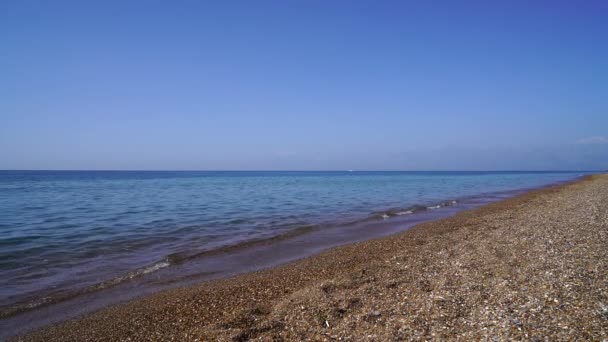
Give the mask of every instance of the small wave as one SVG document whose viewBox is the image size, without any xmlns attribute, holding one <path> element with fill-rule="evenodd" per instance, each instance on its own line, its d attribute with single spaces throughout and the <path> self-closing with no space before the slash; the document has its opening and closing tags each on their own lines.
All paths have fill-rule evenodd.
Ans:
<svg viewBox="0 0 608 342">
<path fill-rule="evenodd" d="M 380 218 L 385 220 L 397 216 L 410 215 L 416 213 L 428 210 L 433 210 L 458 204 L 456 200 L 448 200 L 432 205 L 425 206 L 423 205 L 416 205 L 401 209 L 391 209 L 384 211 L 373 213 L 371 217 Z"/>
<path fill-rule="evenodd" d="M 140 268 L 130 272 L 123 276 L 117 277 L 113 279 L 95 285 L 95 289 L 101 289 L 113 286 L 118 284 L 124 281 L 136 278 L 154 272 L 171 265 L 171 262 L 167 260 L 161 261 L 148 266 Z"/>
<path fill-rule="evenodd" d="M 165 261 L 162 261 L 146 268 L 142 269 L 141 274 L 146 274 L 154 272 L 162 268 L 164 268 L 170 266 L 170 263 Z"/>
<path fill-rule="evenodd" d="M 425 211 L 428 209 L 425 206 L 421 205 L 415 205 L 411 207 L 407 210 L 411 210 L 414 213 Z"/>
<path fill-rule="evenodd" d="M 389 210 L 391 211 L 382 212 L 378 214 L 377 215 L 378 216 L 383 219 L 386 220 L 392 217 L 398 216 L 409 215 L 414 213 L 414 211 L 413 210 L 409 210 L 395 211 Z M 376 215 L 371 216 L 373 217 L 376 216 Z"/>
<path fill-rule="evenodd" d="M 303 225 L 292 230 L 275 236 L 245 241 L 209 250 L 194 252 L 178 252 L 167 255 L 163 260 L 137 269 L 117 277 L 91 285 L 72 291 L 52 294 L 32 301 L 19 302 L 9 306 L 0 308 L 0 319 L 12 316 L 21 312 L 47 305 L 63 301 L 92 292 L 109 288 L 130 280 L 150 274 L 175 264 L 181 263 L 191 259 L 215 254 L 224 253 L 245 247 L 260 244 L 271 243 L 278 240 L 296 236 L 320 228 L 318 225 Z"/>
<path fill-rule="evenodd" d="M 70 299 L 85 294 L 119 285 L 124 282 L 156 272 L 160 270 L 195 258 L 232 251 L 241 248 L 252 245 L 270 243 L 278 239 L 283 239 L 321 228 L 319 225 L 303 225 L 289 230 L 278 235 L 265 238 L 255 239 L 221 247 L 209 250 L 181 252 L 173 253 L 166 256 L 163 260 L 150 264 L 114 278 L 81 288 L 75 291 L 59 293 L 54 294 L 32 301 L 17 303 L 11 306 L 0 309 L 0 318 L 11 316 L 20 312 Z M 396 208 L 374 213 L 373 215 L 364 220 L 380 218 L 386 220 L 398 216 L 410 215 L 428 210 L 454 205 L 458 202 L 454 200 L 449 200 L 431 206 L 419 205 L 415 205 L 404 208 Z M 50 220 L 64 219 L 62 217 L 55 217 Z M 155 222 L 165 222 L 168 220 L 156 220 Z M 238 222 L 239 219 L 234 219 Z"/>
<path fill-rule="evenodd" d="M 0 309 L 0 318 L 4 318 L 12 316 L 21 312 L 37 308 L 43 306 L 63 301 L 85 294 L 115 286 L 126 281 L 148 274 L 152 273 L 164 268 L 168 267 L 172 264 L 166 260 L 161 261 L 145 267 L 137 269 L 124 275 L 92 285 L 67 293 L 58 293 L 53 295 L 49 295 L 32 301 L 18 303 Z"/>
<path fill-rule="evenodd" d="M 287 231 L 280 232 L 276 235 L 267 236 L 241 241 L 237 241 L 233 244 L 226 245 L 215 248 L 199 251 L 178 252 L 172 253 L 166 256 L 165 261 L 172 265 L 184 262 L 193 259 L 232 251 L 255 245 L 272 243 L 278 240 L 282 240 L 304 234 L 323 227 L 321 225 L 311 224 L 297 226 Z"/>
<path fill-rule="evenodd" d="M 432 206 L 427 207 L 427 209 L 431 209 L 431 210 L 435 209 L 439 209 L 439 208 L 452 206 L 457 204 L 458 202 L 455 200 L 447 200 L 449 201 L 444 201 Z"/>
</svg>

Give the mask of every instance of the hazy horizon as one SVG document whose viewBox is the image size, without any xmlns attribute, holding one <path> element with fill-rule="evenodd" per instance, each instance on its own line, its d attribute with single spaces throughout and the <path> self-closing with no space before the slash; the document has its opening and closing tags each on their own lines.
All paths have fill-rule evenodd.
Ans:
<svg viewBox="0 0 608 342">
<path fill-rule="evenodd" d="M 179 173 L 183 172 L 218 173 L 226 172 L 243 173 L 279 173 L 283 172 L 288 173 L 296 173 L 300 172 L 309 173 L 343 173 L 347 172 L 362 173 L 452 173 L 573 173 L 580 172 L 584 173 L 603 172 L 607 170 L 597 169 L 591 169 L 569 170 L 565 169 L 557 170 L 535 170 L 531 169 L 527 170 L 449 170 L 411 170 L 389 169 L 383 170 L 379 169 L 363 170 L 341 170 L 337 169 L 315 170 L 312 169 L 308 170 L 286 169 L 285 170 L 275 169 L 242 170 L 230 169 L 225 170 L 215 169 L 167 169 L 163 170 L 159 169 L 0 169 L 0 172 L 157 172 L 168 173 L 175 172 Z"/>
<path fill-rule="evenodd" d="M 259 1 L 145 3 L 116 1 L 92 2 L 64 1 L 5 1 L 0 4 L 0 71 L 0 170 L 208 170 L 381 171 L 608 170 L 608 43 L 608 3 L 600 1 L 462 2 L 414 2 L 371 1 L 301 2 Z"/>
</svg>

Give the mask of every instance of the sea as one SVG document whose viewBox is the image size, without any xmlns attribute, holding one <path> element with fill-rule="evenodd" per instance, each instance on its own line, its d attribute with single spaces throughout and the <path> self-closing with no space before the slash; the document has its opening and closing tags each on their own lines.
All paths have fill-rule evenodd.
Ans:
<svg viewBox="0 0 608 342">
<path fill-rule="evenodd" d="M 404 172 L 348 171 L 0 171 L 0 328 L 5 336 L 72 317 L 115 303 L 158 291 L 273 266 L 301 258 L 338 245 L 393 234 L 407 229 L 417 223 L 452 215 L 460 211 L 513 196 L 527 190 L 574 180 L 588 173 L 583 172 Z"/>
</svg>

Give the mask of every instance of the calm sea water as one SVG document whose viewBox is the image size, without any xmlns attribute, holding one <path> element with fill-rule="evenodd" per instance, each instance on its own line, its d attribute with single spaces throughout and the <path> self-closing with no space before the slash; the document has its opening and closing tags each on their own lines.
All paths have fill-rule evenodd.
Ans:
<svg viewBox="0 0 608 342">
<path fill-rule="evenodd" d="M 175 255 L 190 255 L 245 241 L 267 238 L 308 226 L 324 227 L 364 219 L 387 219 L 386 213 L 410 214 L 418 208 L 433 207 L 439 203 L 487 193 L 535 187 L 575 178 L 582 173 L 516 172 L 102 172 L 0 171 L 0 307 L 6 308 L 20 303 L 30 305 L 48 296 L 102 283 L 118 277 L 129 278 L 167 267 Z"/>
</svg>

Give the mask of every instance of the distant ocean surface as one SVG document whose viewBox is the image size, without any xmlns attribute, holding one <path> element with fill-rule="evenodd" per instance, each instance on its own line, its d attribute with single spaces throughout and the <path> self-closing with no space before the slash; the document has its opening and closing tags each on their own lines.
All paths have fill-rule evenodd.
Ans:
<svg viewBox="0 0 608 342">
<path fill-rule="evenodd" d="M 109 285 L 168 267 L 175 261 L 204 252 L 253 240 L 265 239 L 309 227 L 328 229 L 335 225 L 364 220 L 385 220 L 402 215 L 413 215 L 417 212 L 452 205 L 461 199 L 482 194 L 536 187 L 577 178 L 582 172 L 283 172 L 192 172 L 0 171 L 0 307 L 3 317 L 12 314 L 15 308 L 31 308 L 44 303 L 48 298 L 91 286 Z"/>
</svg>

